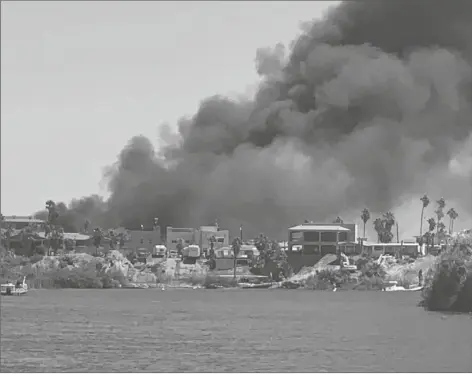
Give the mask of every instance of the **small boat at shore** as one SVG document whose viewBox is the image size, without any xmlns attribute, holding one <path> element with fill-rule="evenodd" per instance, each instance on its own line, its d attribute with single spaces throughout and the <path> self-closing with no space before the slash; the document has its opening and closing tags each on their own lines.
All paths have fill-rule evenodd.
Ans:
<svg viewBox="0 0 472 374">
<path fill-rule="evenodd" d="M 273 283 L 239 283 L 239 287 L 243 288 L 244 289 L 267 289 L 272 287 Z"/>
<path fill-rule="evenodd" d="M 421 291 L 423 288 L 423 286 L 417 285 L 407 288 L 406 288 L 402 286 L 398 286 L 398 283 L 395 281 L 391 281 L 386 284 L 388 286 L 383 290 L 387 292 L 404 291 Z"/>
<path fill-rule="evenodd" d="M 0 287 L 0 294 L 3 296 L 19 296 L 26 295 L 28 291 L 28 287 L 25 281 L 26 276 L 25 278 L 24 276 L 22 284 L 21 282 L 17 282 L 17 284 L 14 284 L 10 282 L 9 283 L 1 284 Z"/>
</svg>

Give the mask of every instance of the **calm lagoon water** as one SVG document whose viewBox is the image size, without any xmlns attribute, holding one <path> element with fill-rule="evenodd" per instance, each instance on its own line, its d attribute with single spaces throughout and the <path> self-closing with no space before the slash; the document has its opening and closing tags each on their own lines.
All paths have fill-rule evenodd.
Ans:
<svg viewBox="0 0 472 374">
<path fill-rule="evenodd" d="M 1 302 L 1 368 L 3 372 L 54 371 L 87 371 L 91 372 L 116 371 L 228 371 L 286 371 L 309 372 L 320 371 L 389 372 L 472 372 L 472 316 L 430 313 L 417 306 L 419 293 L 345 292 L 327 292 L 296 290 L 185 290 L 162 291 L 154 290 L 32 290 L 26 297 L 2 297 Z"/>
</svg>

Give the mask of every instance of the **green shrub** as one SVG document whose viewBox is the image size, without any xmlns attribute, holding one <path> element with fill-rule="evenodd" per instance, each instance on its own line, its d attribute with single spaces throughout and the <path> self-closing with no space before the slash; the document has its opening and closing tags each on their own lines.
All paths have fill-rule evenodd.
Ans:
<svg viewBox="0 0 472 374">
<path fill-rule="evenodd" d="M 349 271 L 341 269 L 339 270 L 323 269 L 308 277 L 304 283 L 305 287 L 306 288 L 314 290 L 331 290 L 337 287 L 342 287 L 352 282 Z"/>
<path fill-rule="evenodd" d="M 44 256 L 40 254 L 35 254 L 29 258 L 29 263 L 32 264 L 36 263 L 42 260 Z"/>
<path fill-rule="evenodd" d="M 373 290 L 379 291 L 383 289 L 384 289 L 384 279 L 381 277 L 375 275 L 371 276 L 366 276 L 364 275 L 359 278 L 358 283 L 354 288 L 355 290 L 366 291 L 375 291 Z"/>
<path fill-rule="evenodd" d="M 425 281 L 425 287 L 422 294 L 422 300 L 420 304 L 426 309 L 433 311 L 472 312 L 472 249 L 470 245 L 460 243 L 456 242 L 453 246 L 441 254 L 435 267 L 427 273 Z"/>
</svg>

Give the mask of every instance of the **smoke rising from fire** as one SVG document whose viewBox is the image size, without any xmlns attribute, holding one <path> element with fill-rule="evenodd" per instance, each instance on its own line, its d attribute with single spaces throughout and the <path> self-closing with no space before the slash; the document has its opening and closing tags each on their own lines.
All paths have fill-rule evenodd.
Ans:
<svg viewBox="0 0 472 374">
<path fill-rule="evenodd" d="M 368 207 L 373 215 L 404 206 L 410 200 L 418 203 L 410 215 L 398 211 L 404 225 L 419 227 L 420 196 L 426 192 L 434 200 L 442 196 L 455 205 L 462 217 L 472 214 L 472 174 L 470 168 L 472 145 L 472 6 L 471 0 L 405 2 L 386 0 L 371 1 L 349 1 L 335 7 L 321 20 L 304 25 L 302 34 L 287 48 L 281 45 L 256 51 L 256 68 L 262 80 L 255 97 L 237 100 L 216 96 L 203 100 L 197 113 L 191 118 L 181 119 L 176 129 L 163 127 L 159 150 L 155 149 L 150 140 L 141 136 L 132 138 L 106 173 L 110 197 L 100 219 L 111 226 L 139 227 L 142 222 L 150 223 L 157 216 L 162 226 L 196 226 L 215 222 L 234 231 L 243 223 L 248 236 L 261 232 L 281 238 L 285 237 L 286 227 L 304 220 L 330 221 L 337 217 L 358 219 L 361 208 Z"/>
</svg>

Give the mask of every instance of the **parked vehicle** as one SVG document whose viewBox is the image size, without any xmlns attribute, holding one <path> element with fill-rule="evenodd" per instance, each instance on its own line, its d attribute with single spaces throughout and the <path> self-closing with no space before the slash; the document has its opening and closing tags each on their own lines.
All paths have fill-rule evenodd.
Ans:
<svg viewBox="0 0 472 374">
<path fill-rule="evenodd" d="M 184 263 L 195 263 L 201 256 L 201 251 L 199 246 L 197 245 L 189 245 L 182 250 L 182 258 Z"/>
<path fill-rule="evenodd" d="M 16 284 L 9 282 L 5 284 L 1 284 L 0 287 L 0 294 L 3 296 L 19 296 L 26 295 L 28 291 L 28 287 L 25 281 L 26 276 L 25 278 L 24 276 L 23 281 L 23 282 L 18 281 Z"/>
<path fill-rule="evenodd" d="M 161 258 L 165 257 L 167 253 L 167 249 L 166 246 L 162 245 L 155 245 L 153 249 L 152 257 L 155 258 Z"/>
</svg>

